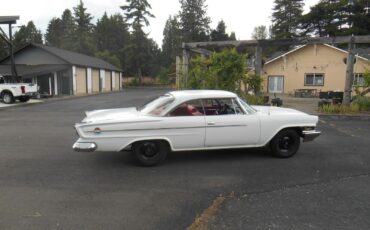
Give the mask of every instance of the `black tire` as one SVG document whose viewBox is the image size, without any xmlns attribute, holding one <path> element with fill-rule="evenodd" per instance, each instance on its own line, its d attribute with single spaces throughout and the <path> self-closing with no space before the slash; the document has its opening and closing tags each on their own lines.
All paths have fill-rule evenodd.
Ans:
<svg viewBox="0 0 370 230">
<path fill-rule="evenodd" d="M 164 141 L 149 140 L 147 141 L 141 141 L 133 144 L 132 148 L 133 154 L 134 157 L 137 162 L 144 166 L 154 166 L 159 164 L 163 162 L 167 156 L 167 155 L 169 151 L 169 145 Z"/>
<path fill-rule="evenodd" d="M 286 129 L 281 131 L 271 140 L 270 145 L 270 146 L 272 153 L 275 157 L 284 158 L 288 158 L 294 155 L 298 151 L 300 144 L 300 137 L 297 132 L 296 130 L 290 129 Z"/>
<path fill-rule="evenodd" d="M 15 100 L 13 94 L 10 92 L 5 92 L 1 94 L 2 98 L 2 99 L 5 104 L 10 104 L 14 103 Z"/>
<path fill-rule="evenodd" d="M 26 102 L 30 100 L 30 97 L 25 96 L 21 96 L 20 98 L 19 96 L 19 101 L 22 102 Z"/>
</svg>

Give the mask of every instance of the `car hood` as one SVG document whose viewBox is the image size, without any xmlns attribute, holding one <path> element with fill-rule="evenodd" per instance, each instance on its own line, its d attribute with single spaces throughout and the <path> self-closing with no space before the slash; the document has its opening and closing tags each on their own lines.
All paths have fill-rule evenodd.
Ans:
<svg viewBox="0 0 370 230">
<path fill-rule="evenodd" d="M 93 122 L 108 122 L 118 120 L 129 120 L 137 118 L 140 116 L 140 112 L 134 107 L 133 107 L 128 108 L 113 109 L 97 110 L 84 112 L 86 113 L 86 117 L 84 118 L 82 122 L 90 123 Z"/>
<path fill-rule="evenodd" d="M 289 114 L 296 115 L 308 115 L 305 113 L 294 109 L 288 108 L 277 107 L 271 106 L 252 106 L 258 113 L 270 115 L 285 115 Z"/>
</svg>

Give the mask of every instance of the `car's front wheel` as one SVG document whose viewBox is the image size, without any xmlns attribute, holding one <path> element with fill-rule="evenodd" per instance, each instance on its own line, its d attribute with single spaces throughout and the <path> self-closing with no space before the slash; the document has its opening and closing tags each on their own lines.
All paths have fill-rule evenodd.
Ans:
<svg viewBox="0 0 370 230">
<path fill-rule="evenodd" d="M 169 147 L 167 143 L 165 141 L 149 140 L 147 141 L 142 141 L 134 143 L 132 147 L 133 154 L 137 162 L 145 166 L 154 166 L 159 164 L 165 160 L 169 151 Z"/>
<path fill-rule="evenodd" d="M 286 129 L 281 131 L 271 140 L 270 145 L 271 150 L 274 156 L 282 158 L 287 158 L 292 156 L 298 151 L 300 144 L 300 137 L 296 130 L 292 129 Z"/>
</svg>

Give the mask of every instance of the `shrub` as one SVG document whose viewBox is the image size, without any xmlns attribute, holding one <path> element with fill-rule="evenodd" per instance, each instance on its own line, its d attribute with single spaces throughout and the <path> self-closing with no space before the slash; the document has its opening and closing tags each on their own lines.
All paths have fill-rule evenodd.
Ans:
<svg viewBox="0 0 370 230">
<path fill-rule="evenodd" d="M 251 95 L 246 93 L 240 93 L 240 97 L 248 103 L 248 104 L 253 105 L 262 105 L 266 102 L 264 102 L 264 97 L 262 96 Z"/>
<path fill-rule="evenodd" d="M 166 84 L 164 85 L 170 84 L 170 80 L 169 76 L 170 70 L 167 68 L 161 67 L 161 69 L 158 75 L 158 79 L 161 84 Z"/>
<path fill-rule="evenodd" d="M 342 105 L 336 105 L 330 104 L 328 105 L 324 105 L 320 107 L 319 108 L 319 112 L 330 114 L 347 114 L 356 113 L 360 112 L 360 107 L 356 104 L 351 104 L 350 106 Z"/>
<path fill-rule="evenodd" d="M 353 105 L 357 105 L 359 108 L 359 110 L 368 110 L 366 111 L 370 110 L 370 97 L 360 96 L 362 97 L 357 97 L 352 103 Z"/>
<path fill-rule="evenodd" d="M 198 56 L 192 59 L 191 62 L 187 85 L 187 88 L 196 89 L 204 88 L 211 89 L 221 89 L 235 92 L 239 88 L 238 83 L 244 79 L 245 66 L 245 56 L 239 53 L 234 49 L 226 49 L 219 53 L 214 53 L 208 58 Z"/>
<path fill-rule="evenodd" d="M 249 73 L 243 80 L 243 82 L 246 86 L 246 90 L 247 92 L 251 91 L 255 93 L 253 94 L 259 94 L 262 89 L 263 78 L 258 75 L 254 74 L 249 75 Z"/>
</svg>

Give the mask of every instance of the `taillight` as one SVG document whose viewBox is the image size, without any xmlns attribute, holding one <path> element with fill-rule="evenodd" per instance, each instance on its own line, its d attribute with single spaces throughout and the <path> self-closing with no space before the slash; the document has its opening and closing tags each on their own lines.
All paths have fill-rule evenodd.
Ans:
<svg viewBox="0 0 370 230">
<path fill-rule="evenodd" d="M 23 94 L 27 93 L 25 92 L 26 90 L 25 91 L 25 86 L 21 86 L 22 95 Z"/>
</svg>

